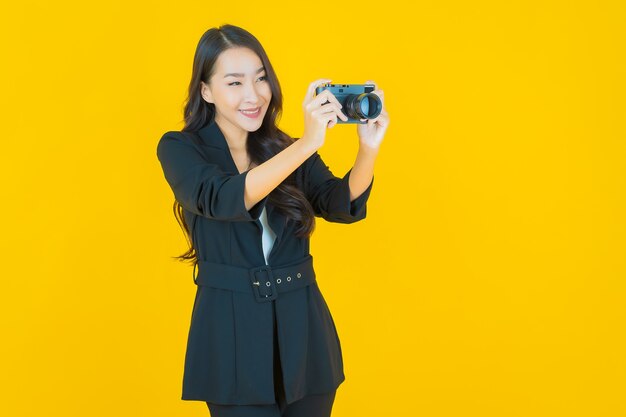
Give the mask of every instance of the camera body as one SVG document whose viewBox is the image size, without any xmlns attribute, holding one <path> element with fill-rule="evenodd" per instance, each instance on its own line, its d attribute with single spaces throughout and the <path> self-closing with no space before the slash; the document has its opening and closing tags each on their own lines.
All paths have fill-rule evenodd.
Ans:
<svg viewBox="0 0 626 417">
<path fill-rule="evenodd" d="M 337 117 L 337 124 L 366 124 L 368 119 L 374 119 L 382 112 L 382 102 L 379 96 L 374 93 L 375 85 L 371 84 L 333 84 L 327 83 L 315 88 L 316 96 L 325 90 L 329 90 L 337 99 L 342 106 L 343 113 L 349 118 L 346 122 Z M 359 119 L 366 119 L 364 122 Z M 330 102 L 327 101 L 324 105 Z"/>
</svg>

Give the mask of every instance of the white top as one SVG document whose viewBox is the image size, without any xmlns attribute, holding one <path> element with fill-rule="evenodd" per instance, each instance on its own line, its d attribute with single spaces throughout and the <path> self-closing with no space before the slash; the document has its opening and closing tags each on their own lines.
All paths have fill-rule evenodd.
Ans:
<svg viewBox="0 0 626 417">
<path fill-rule="evenodd" d="M 261 214 L 260 219 L 261 223 L 263 226 L 262 245 L 266 264 L 268 264 L 267 260 L 272 247 L 275 240 L 276 236 L 272 229 L 270 227 L 268 221 L 266 209 L 264 206 Z"/>
</svg>

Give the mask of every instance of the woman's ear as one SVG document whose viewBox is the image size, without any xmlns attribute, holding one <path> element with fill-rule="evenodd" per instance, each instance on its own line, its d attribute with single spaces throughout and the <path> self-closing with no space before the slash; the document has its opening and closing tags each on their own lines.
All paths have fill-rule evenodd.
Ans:
<svg viewBox="0 0 626 417">
<path fill-rule="evenodd" d="M 201 82 L 201 94 L 204 100 L 209 103 L 213 103 L 213 99 L 212 94 L 208 85 L 202 81 Z"/>
</svg>

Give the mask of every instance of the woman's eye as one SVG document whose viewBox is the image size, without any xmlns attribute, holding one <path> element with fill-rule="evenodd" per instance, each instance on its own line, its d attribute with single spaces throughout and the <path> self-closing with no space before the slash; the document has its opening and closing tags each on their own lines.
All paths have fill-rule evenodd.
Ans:
<svg viewBox="0 0 626 417">
<path fill-rule="evenodd" d="M 237 81 L 234 82 L 230 83 L 227 85 L 231 86 L 236 84 L 237 83 L 241 84 Z M 267 78 L 267 76 L 263 76 L 258 79 L 260 80 L 264 80 L 264 82 Z"/>
</svg>

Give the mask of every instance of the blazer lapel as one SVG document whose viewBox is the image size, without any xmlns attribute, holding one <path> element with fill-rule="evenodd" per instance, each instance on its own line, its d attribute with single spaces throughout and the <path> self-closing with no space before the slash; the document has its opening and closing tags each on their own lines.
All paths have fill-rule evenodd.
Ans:
<svg viewBox="0 0 626 417">
<path fill-rule="evenodd" d="M 212 163 L 216 163 L 226 172 L 233 174 L 238 174 L 239 172 L 233 159 L 222 131 L 214 120 L 213 121 L 197 131 L 202 140 L 201 145 L 207 149 L 206 155 Z M 268 202 L 266 205 L 266 212 L 269 224 L 271 228 L 276 235 L 276 239 L 272 248 L 270 256 L 280 241 L 285 228 L 284 225 L 284 217 L 277 211 L 273 205 Z M 262 224 L 258 218 L 255 223 L 262 231 Z M 221 152 L 214 152 L 218 150 Z"/>
<path fill-rule="evenodd" d="M 221 130 L 215 121 L 213 121 L 197 131 L 202 140 L 200 145 L 208 150 L 205 153 L 212 163 L 216 163 L 226 172 L 232 174 L 238 174 L 239 172 L 233 159 L 229 149 L 228 144 Z M 220 152 L 215 152 L 216 149 Z"/>
</svg>

